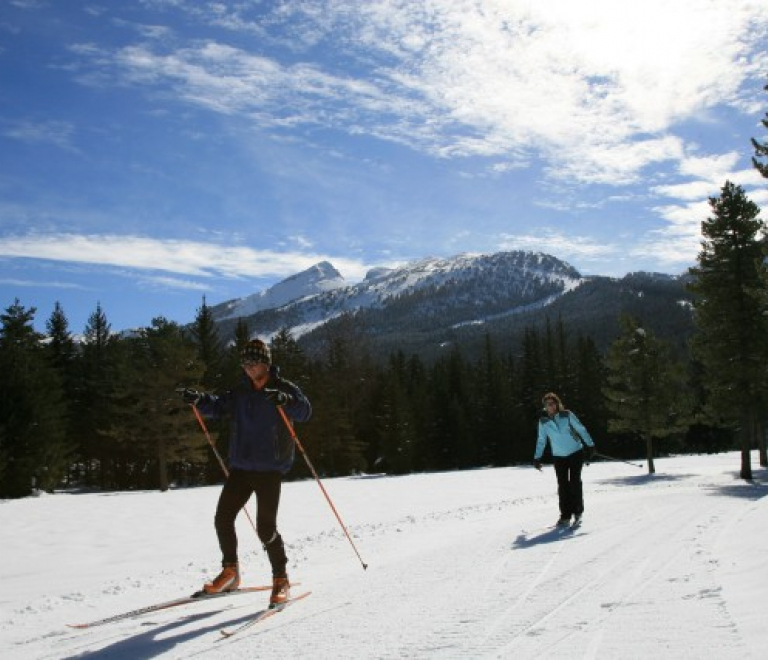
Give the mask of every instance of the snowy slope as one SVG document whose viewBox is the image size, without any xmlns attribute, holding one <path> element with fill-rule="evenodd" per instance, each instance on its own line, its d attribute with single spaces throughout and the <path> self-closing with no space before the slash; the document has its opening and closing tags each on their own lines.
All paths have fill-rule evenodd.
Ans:
<svg viewBox="0 0 768 660">
<path fill-rule="evenodd" d="M 244 298 L 223 303 L 212 308 L 212 313 L 217 320 L 221 320 L 249 316 L 266 309 L 278 308 L 290 302 L 346 286 L 346 282 L 338 271 L 330 263 L 323 261 L 304 271 L 288 278 L 263 291 L 258 292 Z"/>
<path fill-rule="evenodd" d="M 260 594 L 204 603 L 79 632 L 64 624 L 96 619 L 193 591 L 216 571 L 219 558 L 211 522 L 219 487 L 118 494 L 62 494 L 0 504 L 1 541 L 0 648 L 6 658 L 373 658 L 763 658 L 768 652 L 768 631 L 759 612 L 768 597 L 768 474 L 759 468 L 753 486 L 737 479 L 738 454 L 660 459 L 655 477 L 624 463 L 598 463 L 585 468 L 586 516 L 581 530 L 559 534 L 547 528 L 557 516 L 554 473 L 524 467 L 397 477 L 359 477 L 324 481 L 369 568 L 364 572 L 314 481 L 285 484 L 280 527 L 289 545 L 290 572 L 313 596 L 238 637 L 220 640 L 219 628 L 235 626 L 264 607 L 266 596 Z M 268 576 L 267 563 L 243 515 L 239 525 L 245 582 L 260 583 Z"/>
</svg>

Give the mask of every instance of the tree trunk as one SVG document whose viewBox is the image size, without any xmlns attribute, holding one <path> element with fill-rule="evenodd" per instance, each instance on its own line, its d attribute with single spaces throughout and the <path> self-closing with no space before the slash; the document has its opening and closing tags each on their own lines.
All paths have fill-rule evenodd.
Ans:
<svg viewBox="0 0 768 660">
<path fill-rule="evenodd" d="M 765 421 L 763 417 L 757 415 L 755 416 L 756 422 L 756 431 L 759 460 L 759 464 L 763 467 L 768 467 L 768 455 L 766 447 L 766 430 Z"/>
<path fill-rule="evenodd" d="M 158 442 L 158 455 L 159 487 L 162 493 L 169 489 L 167 465 L 165 446 L 165 439 L 161 432 Z"/>
<path fill-rule="evenodd" d="M 752 413 L 748 407 L 743 405 L 741 415 L 740 439 L 741 449 L 741 466 L 740 477 L 748 481 L 753 479 L 750 454 L 752 433 L 751 434 L 752 424 Z"/>
<path fill-rule="evenodd" d="M 653 439 L 651 435 L 648 435 L 646 439 L 647 456 L 648 466 L 648 474 L 655 474 L 655 467 L 653 455 Z"/>
</svg>

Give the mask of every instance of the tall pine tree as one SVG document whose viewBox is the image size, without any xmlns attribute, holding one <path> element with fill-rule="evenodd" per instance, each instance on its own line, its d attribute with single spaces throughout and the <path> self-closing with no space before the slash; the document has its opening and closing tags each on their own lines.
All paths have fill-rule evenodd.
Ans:
<svg viewBox="0 0 768 660">
<path fill-rule="evenodd" d="M 706 370 L 705 387 L 708 394 L 708 407 L 711 413 L 732 424 L 739 431 L 741 454 L 741 478 L 752 480 L 750 455 L 760 402 L 764 400 L 768 333 L 768 318 L 765 293 L 764 224 L 758 217 L 760 210 L 745 194 L 740 186 L 726 182 L 719 197 L 709 199 L 713 215 L 702 223 L 703 246 L 698 258 L 698 266 L 689 270 L 694 279 L 690 287 L 694 295 L 694 317 L 697 329 L 691 346 Z"/>
<path fill-rule="evenodd" d="M 115 447 L 109 432 L 114 411 L 112 396 L 115 383 L 116 338 L 111 334 L 111 326 L 101 305 L 97 303 L 96 310 L 89 316 L 84 333 L 81 364 L 81 385 L 75 405 L 75 422 L 79 443 L 79 449 L 85 469 L 86 483 L 93 484 L 98 476 L 98 484 L 103 489 L 115 487 L 114 473 Z"/>
<path fill-rule="evenodd" d="M 202 305 L 197 311 L 196 317 L 191 326 L 190 331 L 197 347 L 197 357 L 204 367 L 205 371 L 200 383 L 207 389 L 214 389 L 221 386 L 224 375 L 222 371 L 223 350 L 222 343 L 219 337 L 216 325 L 211 309 L 206 303 L 205 297 L 203 297 Z"/>
</svg>

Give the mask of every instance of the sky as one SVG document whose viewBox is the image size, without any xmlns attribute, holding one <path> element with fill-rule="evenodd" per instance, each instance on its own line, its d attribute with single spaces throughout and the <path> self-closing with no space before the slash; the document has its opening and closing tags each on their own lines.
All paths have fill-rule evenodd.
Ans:
<svg viewBox="0 0 768 660">
<path fill-rule="evenodd" d="M 187 324 L 204 302 L 212 305 L 258 292 L 319 262 L 330 261 L 350 283 L 360 281 L 371 267 L 400 265 L 418 259 L 525 249 L 555 255 L 587 275 L 619 276 L 639 270 L 679 274 L 694 264 L 700 247 L 700 226 L 725 181 L 737 182 L 760 207 L 768 204 L 768 183 L 753 169 L 751 138 L 768 139 L 761 122 L 768 108 L 768 6 L 764 0 L 583 0 L 306 0 L 209 2 L 204 0 L 0 0 L 0 311 L 16 301 L 36 311 L 35 326 L 43 330 L 57 301 L 78 334 L 99 305 L 115 330 L 148 326 L 156 316 Z"/>
<path fill-rule="evenodd" d="M 286 544 L 293 595 L 312 594 L 258 625 L 225 640 L 218 631 L 235 629 L 267 606 L 268 592 L 225 597 L 82 630 L 67 628 L 189 595 L 218 573 L 221 561 L 212 516 L 221 487 L 175 488 L 168 491 L 64 492 L 2 502 L 0 526 L 14 533 L 0 535 L 0 643 L 4 660 L 88 660 L 293 658 L 398 660 L 403 659 L 628 660 L 637 658 L 755 660 L 766 657 L 765 601 L 768 594 L 768 471 L 757 466 L 757 452 L 753 452 L 754 483 L 738 479 L 739 453 L 657 458 L 655 476 L 626 463 L 600 461 L 583 468 L 585 515 L 579 530 L 552 530 L 558 514 L 555 474 L 549 465 L 541 473 L 528 466 L 398 476 L 364 475 L 322 481 L 368 570 L 364 570 L 314 480 L 286 482 L 281 493 L 279 526 Z M 243 586 L 265 585 L 271 575 L 263 549 L 244 515 L 236 521 Z"/>
</svg>

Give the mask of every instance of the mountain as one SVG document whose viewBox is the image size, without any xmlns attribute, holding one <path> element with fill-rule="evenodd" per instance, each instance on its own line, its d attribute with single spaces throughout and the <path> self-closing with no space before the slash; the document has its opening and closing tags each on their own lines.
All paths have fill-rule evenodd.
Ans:
<svg viewBox="0 0 768 660">
<path fill-rule="evenodd" d="M 517 251 L 482 255 L 464 254 L 449 258 L 425 258 L 397 268 L 373 268 L 360 283 L 349 284 L 329 262 L 322 262 L 259 293 L 211 307 L 222 337 L 230 340 L 239 319 L 247 323 L 250 334 L 268 337 L 285 328 L 307 348 L 313 348 L 330 333 L 347 332 L 350 318 L 354 320 L 355 335 L 366 340 L 373 355 L 385 356 L 395 350 L 435 357 L 448 347 L 459 344 L 472 354 L 480 350 L 485 337 L 489 335 L 504 349 L 514 349 L 526 328 L 561 319 L 570 332 L 592 336 L 602 348 L 616 336 L 620 313 L 635 314 L 661 336 L 683 342 L 692 329 L 689 295 L 681 278 L 658 274 L 634 273 L 623 278 L 583 277 L 576 269 L 552 255 Z"/>
<path fill-rule="evenodd" d="M 262 310 L 278 308 L 288 303 L 343 287 L 347 285 L 340 273 L 326 260 L 313 266 L 309 269 L 286 279 L 264 291 L 253 294 L 247 297 L 226 302 L 211 308 L 213 316 L 218 320 L 246 318 Z"/>
</svg>

